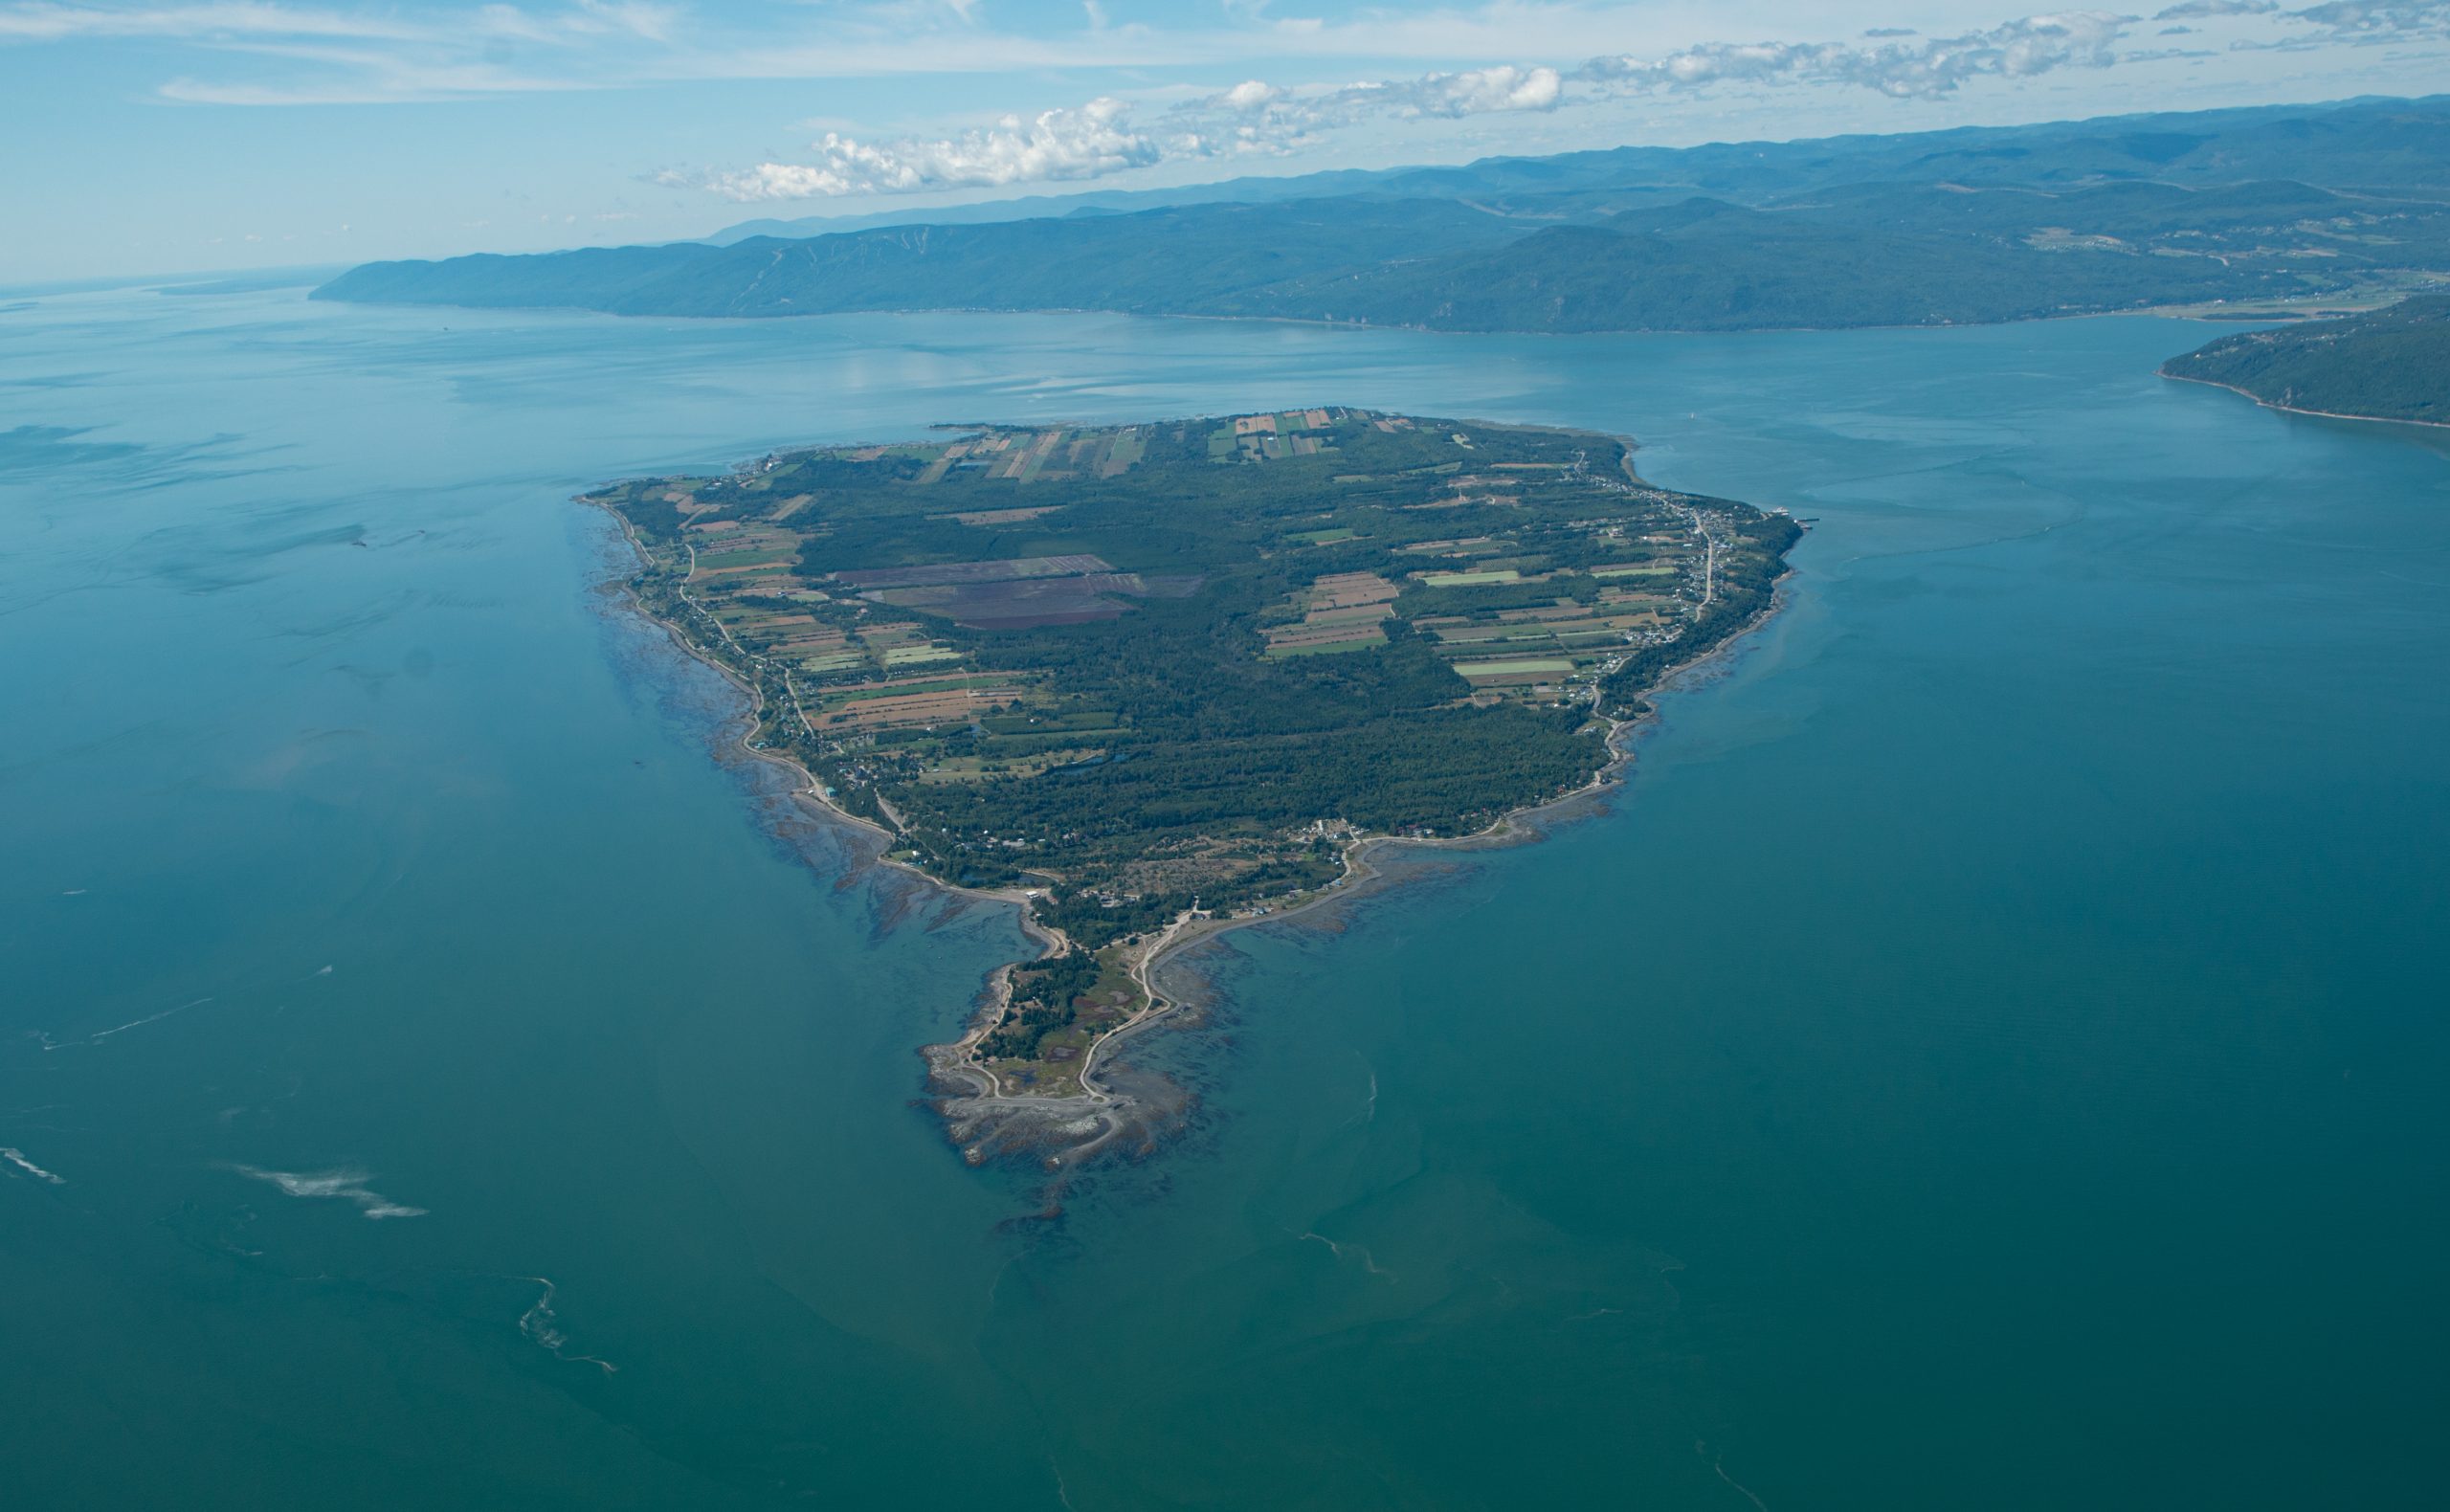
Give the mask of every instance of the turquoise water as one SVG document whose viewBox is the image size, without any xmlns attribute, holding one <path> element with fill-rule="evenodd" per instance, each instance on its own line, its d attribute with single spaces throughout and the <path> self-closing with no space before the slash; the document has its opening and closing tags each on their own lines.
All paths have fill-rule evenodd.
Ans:
<svg viewBox="0 0 2450 1512">
<path fill-rule="evenodd" d="M 2450 477 L 2443 434 L 2287 418 L 2150 372 L 2208 328 L 2142 319 L 1944 332 L 1572 340 L 1457 338 L 1093 318 L 863 318 L 734 325 L 319 307 L 285 293 L 176 300 L 123 290 L 0 310 L 0 1143 L 26 1164 L 0 1167 L 0 1453 L 11 1507 L 1698 1507 L 2411 1506 L 2438 1495 L 2450 989 L 2440 951 L 2450 825 Z M 778 836 L 768 785 L 718 760 L 724 694 L 595 592 L 620 557 L 570 492 L 624 472 L 724 463 L 791 440 L 902 436 L 936 419 L 1115 419 L 1323 402 L 1603 427 L 1640 435 L 1652 478 L 1815 516 L 1785 614 L 1721 675 L 1671 696 L 1615 810 L 1523 850 L 1446 861 L 1323 927 L 1238 935 L 1208 963 L 1219 995 L 1208 1023 L 1141 1052 L 1201 1095 L 1190 1131 L 1150 1159 L 1092 1172 L 1049 1220 L 1035 1172 L 966 1170 L 922 1109 L 915 1046 L 948 1030 L 1015 931 L 852 870 L 821 834 Z"/>
</svg>

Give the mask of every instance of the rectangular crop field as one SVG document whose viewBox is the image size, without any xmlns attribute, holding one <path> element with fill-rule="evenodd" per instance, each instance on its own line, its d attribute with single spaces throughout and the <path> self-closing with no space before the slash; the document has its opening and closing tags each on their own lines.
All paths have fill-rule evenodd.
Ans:
<svg viewBox="0 0 2450 1512">
<path fill-rule="evenodd" d="M 1522 659 L 1454 663 L 1455 670 L 1467 678 L 1478 677 L 1494 677 L 1545 673 L 1570 674 L 1574 668 L 1572 660 L 1561 658 L 1527 658 Z"/>
</svg>

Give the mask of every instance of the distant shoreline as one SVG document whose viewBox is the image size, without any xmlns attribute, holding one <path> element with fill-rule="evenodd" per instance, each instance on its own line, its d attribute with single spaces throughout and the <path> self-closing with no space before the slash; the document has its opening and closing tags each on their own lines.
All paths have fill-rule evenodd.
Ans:
<svg viewBox="0 0 2450 1512">
<path fill-rule="evenodd" d="M 2429 421 L 2398 417 L 2316 410 L 2283 404 L 2264 398 L 2244 388 L 2212 379 L 2172 372 L 2165 367 L 2157 370 L 2157 375 L 2167 380 L 2198 385 L 2226 390 L 2250 399 L 2260 407 L 2283 413 L 2382 424 L 2450 430 L 2450 422 Z"/>
<path fill-rule="evenodd" d="M 324 297 L 316 289 L 306 296 L 310 300 L 369 308 L 461 311 L 476 313 L 559 313 L 624 321 L 678 320 L 698 322 L 768 323 L 798 321 L 885 316 L 1099 316 L 1124 319 L 1238 324 L 1285 324 L 1324 330 L 1474 338 L 1528 337 L 1561 340 L 1633 337 L 1730 337 L 1880 331 L 1899 332 L 1984 330 L 2044 322 L 2136 317 L 2211 322 L 2196 303 L 2178 303 L 2016 315 L 1996 320 L 1719 327 L 1646 326 L 1563 330 L 1518 327 L 1459 328 L 1410 323 L 1334 320 L 1290 315 L 1132 310 L 1103 306 L 1024 306 L 924 305 L 780 312 L 764 314 L 627 312 L 569 303 L 461 303 L 447 301 Z M 2227 316 L 2227 321 L 2285 321 L 2313 318 L 2293 312 Z M 2361 297 L 2346 295 L 2321 303 L 2326 311 L 2347 307 L 2342 301 Z"/>
</svg>

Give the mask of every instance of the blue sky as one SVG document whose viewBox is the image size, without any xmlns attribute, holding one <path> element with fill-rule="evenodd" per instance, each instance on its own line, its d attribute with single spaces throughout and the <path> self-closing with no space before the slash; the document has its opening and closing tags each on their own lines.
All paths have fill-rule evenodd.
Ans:
<svg viewBox="0 0 2450 1512">
<path fill-rule="evenodd" d="M 2012 0 L 1880 0 L 1842 8 L 1787 0 L 1498 0 L 1479 5 L 1366 5 L 1316 0 L 524 0 L 519 4 L 350 4 L 330 0 L 0 0 L 0 186 L 11 213 L 0 237 L 0 281 L 197 271 L 691 237 L 744 218 L 910 210 L 982 198 L 1616 145 L 1804 136 L 2450 89 L 2450 0 L 2168 0 L 2134 10 L 2032 12 Z"/>
</svg>

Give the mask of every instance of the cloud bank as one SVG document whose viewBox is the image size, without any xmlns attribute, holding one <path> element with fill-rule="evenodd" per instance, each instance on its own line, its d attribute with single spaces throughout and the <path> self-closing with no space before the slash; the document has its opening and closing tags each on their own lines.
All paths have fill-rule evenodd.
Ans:
<svg viewBox="0 0 2450 1512">
<path fill-rule="evenodd" d="M 746 31 L 674 0 L 568 0 L 366 7 L 326 0 L 0 0 L 0 46 L 181 46 L 203 56 L 254 59 L 243 78 L 171 77 L 155 88 L 160 98 L 202 106 L 377 103 L 718 80 L 1198 68 L 1211 60 L 1259 56 L 1312 67 L 1335 56 L 1470 58 L 1515 48 L 1563 56 L 1656 33 L 1656 26 L 1596 0 L 1466 0 L 1335 21 L 1272 16 L 1258 0 L 1231 0 L 1219 24 L 1114 24 L 1095 3 L 1084 4 L 1085 30 L 999 31 L 972 0 L 832 0 Z M 787 159 L 653 176 L 746 202 L 970 190 L 1091 180 L 1174 164 L 1283 156 L 1320 146 L 1337 132 L 1549 112 L 1621 100 L 1844 90 L 1924 103 L 2071 70 L 2102 71 L 2174 55 L 2127 45 L 2143 16 L 2088 9 L 2034 14 L 1936 36 L 1891 25 L 1854 29 L 1842 39 L 1713 40 L 1647 52 L 1604 51 L 1574 63 L 1500 62 L 1408 77 L 1290 85 L 1258 78 L 1214 94 L 1129 98 L 1120 92 L 936 133 L 831 132 Z M 2149 17 L 2164 37 L 2184 35 L 2233 53 L 2437 42 L 2450 35 L 2450 0 L 2170 0 Z"/>
<path fill-rule="evenodd" d="M 1144 122 L 1133 104 L 1107 97 L 947 136 L 863 140 L 831 131 L 811 145 L 810 163 L 763 163 L 746 170 L 695 174 L 666 172 L 655 176 L 659 183 L 705 188 L 738 203 L 1007 187 L 1035 183 L 1081 181 L 1163 163 L 1290 153 L 1330 132 L 1374 118 L 1455 120 L 1477 115 L 1554 110 L 1565 99 L 1563 76 L 1554 68 L 1500 66 L 1406 80 L 1363 82 L 1321 91 L 1294 91 L 1257 79 L 1164 109 Z"/>
<path fill-rule="evenodd" d="M 2122 60 L 2117 46 L 2133 18 L 2096 11 L 2032 16 L 1946 38 L 1876 32 L 1863 43 L 1711 43 L 1652 58 L 1614 55 L 1590 58 L 1568 72 L 1551 66 L 1512 64 L 1316 89 L 1293 89 L 1257 79 L 1152 112 L 1110 97 L 947 136 L 864 140 L 832 132 L 811 145 L 806 163 L 766 162 L 745 170 L 656 175 L 657 183 L 705 188 L 737 202 L 904 193 L 1085 180 L 1169 163 L 1291 153 L 1335 131 L 1374 121 L 1451 121 L 1481 115 L 1550 112 L 1584 99 L 1704 90 L 1722 85 L 1860 87 L 1899 99 L 1944 99 L 1976 78 L 2026 79 L 2064 68 L 2109 68 Z M 2192 0 L 2196 6 L 2241 3 L 2238 0 Z"/>
<path fill-rule="evenodd" d="M 1885 42 L 1870 48 L 1848 43 L 1707 44 L 1658 58 L 1599 57 L 1583 64 L 1576 77 L 1613 91 L 1687 90 L 1719 83 L 1793 83 L 1868 88 L 1897 99 L 1943 99 L 1976 78 L 2026 78 L 2067 67 L 2108 68 L 2120 60 L 2115 48 L 2131 18 L 2097 11 L 2028 17 L 1951 37 Z"/>
<path fill-rule="evenodd" d="M 1156 138 L 1132 126 L 1130 106 L 1103 97 L 1076 108 L 1049 109 L 1028 120 L 1007 116 L 996 126 L 932 140 L 914 138 L 869 142 L 830 131 L 811 147 L 817 161 L 807 164 L 766 163 L 742 172 L 714 175 L 704 185 L 738 202 L 970 188 L 999 188 L 1027 183 L 1078 181 L 1156 164 L 1169 154 Z"/>
<path fill-rule="evenodd" d="M 2450 0 L 2336 0 L 2285 13 L 2290 18 L 2321 28 L 2325 40 L 2396 41 L 2450 36 Z"/>
</svg>

